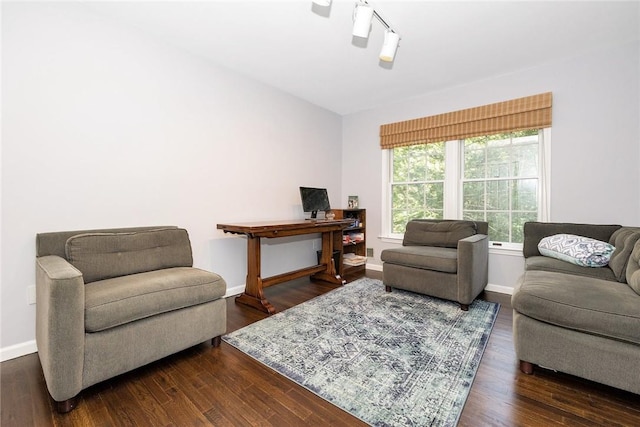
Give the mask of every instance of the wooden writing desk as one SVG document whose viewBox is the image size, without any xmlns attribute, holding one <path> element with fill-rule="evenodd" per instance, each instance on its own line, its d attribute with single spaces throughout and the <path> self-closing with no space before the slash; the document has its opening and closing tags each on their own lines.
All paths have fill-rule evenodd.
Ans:
<svg viewBox="0 0 640 427">
<path fill-rule="evenodd" d="M 351 225 L 353 221 L 352 219 L 339 219 L 337 220 L 290 220 L 274 222 L 263 222 L 228 224 L 218 224 L 217 228 L 227 233 L 239 234 L 247 236 L 247 270 L 246 287 L 244 293 L 236 297 L 236 303 L 245 304 L 271 314 L 276 313 L 275 309 L 264 296 L 263 288 L 298 278 L 311 275 L 314 279 L 342 285 L 346 282 L 337 273 L 337 268 L 334 264 L 333 255 L 334 250 L 339 250 L 342 256 L 342 230 Z M 291 236 L 320 233 L 322 237 L 322 253 L 319 265 L 313 266 L 266 278 L 261 278 L 261 258 L 260 237 L 271 238 Z"/>
</svg>

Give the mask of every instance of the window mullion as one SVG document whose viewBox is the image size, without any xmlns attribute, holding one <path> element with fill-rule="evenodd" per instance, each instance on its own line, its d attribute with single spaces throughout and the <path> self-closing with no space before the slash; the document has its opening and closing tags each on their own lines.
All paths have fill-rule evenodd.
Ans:
<svg viewBox="0 0 640 427">
<path fill-rule="evenodd" d="M 462 185 L 462 161 L 460 153 L 461 141 L 455 140 L 445 142 L 445 157 L 444 204 L 444 210 L 443 214 L 444 218 L 448 218 L 452 219 L 461 217 L 462 210 L 461 205 L 462 201 L 461 197 L 462 193 L 460 186 Z"/>
</svg>

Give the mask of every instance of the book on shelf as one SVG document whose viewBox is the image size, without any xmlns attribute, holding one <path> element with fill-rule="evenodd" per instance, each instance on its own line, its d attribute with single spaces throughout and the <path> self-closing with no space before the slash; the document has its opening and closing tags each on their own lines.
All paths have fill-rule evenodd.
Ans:
<svg viewBox="0 0 640 427">
<path fill-rule="evenodd" d="M 353 244 L 358 243 L 364 241 L 364 233 L 350 233 L 348 234 L 344 234 L 343 237 L 343 243 L 345 244 L 349 244 L 349 243 Z"/>
<path fill-rule="evenodd" d="M 345 253 L 343 257 L 343 264 L 351 266 L 357 266 L 366 264 L 367 258 L 368 257 L 364 256 L 357 255 L 353 253 Z"/>
</svg>

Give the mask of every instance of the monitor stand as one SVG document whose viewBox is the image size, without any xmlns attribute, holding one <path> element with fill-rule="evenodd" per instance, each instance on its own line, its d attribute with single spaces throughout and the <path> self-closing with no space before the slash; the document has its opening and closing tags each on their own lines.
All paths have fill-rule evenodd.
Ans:
<svg viewBox="0 0 640 427">
<path fill-rule="evenodd" d="M 305 220 L 317 220 L 317 212 L 319 211 L 313 211 L 312 210 L 311 215 L 309 218 L 305 218 Z"/>
</svg>

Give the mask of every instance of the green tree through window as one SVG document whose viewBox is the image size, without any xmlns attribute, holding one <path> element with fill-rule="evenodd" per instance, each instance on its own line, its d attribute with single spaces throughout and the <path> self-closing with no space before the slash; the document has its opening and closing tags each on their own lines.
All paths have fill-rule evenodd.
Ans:
<svg viewBox="0 0 640 427">
<path fill-rule="evenodd" d="M 445 217 L 445 204 L 456 206 L 453 214 L 449 212 L 447 217 L 489 222 L 490 240 L 496 242 L 523 243 L 522 227 L 525 222 L 538 220 L 538 191 L 540 183 L 539 147 L 543 132 L 538 130 L 527 130 L 509 133 L 475 137 L 459 141 L 423 144 L 394 148 L 391 152 L 390 171 L 391 233 L 402 234 L 408 221 L 415 218 L 441 219 Z M 459 173 L 447 175 L 446 167 L 459 168 Z M 454 151 L 447 151 L 447 144 L 456 144 Z M 447 159 L 446 153 L 456 153 L 457 158 Z M 445 187 L 457 189 L 445 194 Z"/>
<path fill-rule="evenodd" d="M 538 154 L 539 130 L 528 130 L 504 134 L 500 134 L 470 138 L 463 141 L 462 204 L 462 219 L 488 221 L 490 240 L 499 242 L 522 243 L 523 239 L 522 227 L 525 221 L 535 221 L 538 217 L 538 204 L 539 158 Z"/>
<path fill-rule="evenodd" d="M 419 218 L 443 218 L 445 166 L 445 143 L 434 143 L 395 148 L 393 152 L 392 181 L 391 187 L 392 209 L 392 233 L 403 233 L 407 222 L 412 219 Z"/>
</svg>

